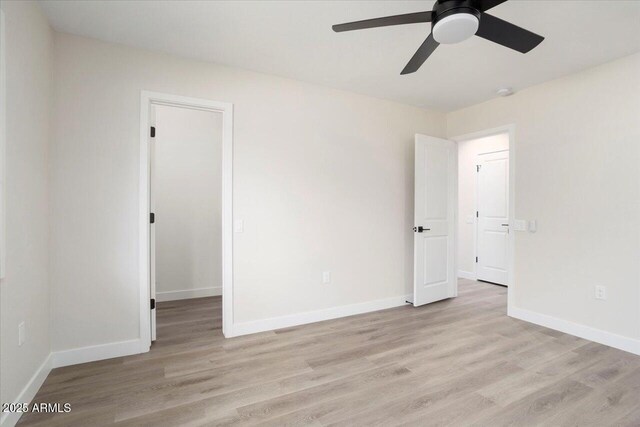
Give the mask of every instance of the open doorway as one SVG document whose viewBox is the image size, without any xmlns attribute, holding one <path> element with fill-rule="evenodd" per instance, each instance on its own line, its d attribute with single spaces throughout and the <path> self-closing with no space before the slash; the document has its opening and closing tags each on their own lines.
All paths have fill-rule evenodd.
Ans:
<svg viewBox="0 0 640 427">
<path fill-rule="evenodd" d="M 511 125 L 456 137 L 449 140 L 416 133 L 415 140 L 414 261 L 414 285 L 413 294 L 407 301 L 417 307 L 457 296 L 461 284 L 470 289 L 481 281 L 509 287 L 502 292 L 507 295 L 508 307 L 514 299 L 514 230 L 522 231 L 521 221 L 513 221 L 515 213 L 514 163 L 509 161 L 514 152 L 515 127 Z"/>
<path fill-rule="evenodd" d="M 458 140 L 458 204 L 457 243 L 458 277 L 486 282 L 504 286 L 509 286 L 509 256 L 511 232 L 510 215 L 509 148 L 509 133 L 505 131 L 489 135 L 466 139 Z"/>
<path fill-rule="evenodd" d="M 233 209 L 233 104 L 155 92 L 141 91 L 139 213 L 140 332 L 141 352 L 149 351 L 152 342 L 157 336 L 157 311 L 167 302 L 176 309 L 196 298 L 212 298 L 213 303 L 203 309 L 204 316 L 211 316 L 204 327 L 212 329 L 217 323 L 225 337 L 233 336 Z M 158 143 L 166 142 L 171 136 L 191 133 L 197 126 L 209 133 L 199 144 L 217 144 L 217 154 L 200 152 L 177 139 L 170 144 L 179 144 L 181 152 L 177 153 L 175 147 L 161 146 L 157 152 Z M 215 228 L 219 228 L 220 234 L 202 232 L 205 218 L 211 229 L 210 215 L 214 217 Z M 205 191 L 211 198 L 207 209 L 205 202 L 196 195 Z M 155 185 L 157 168 L 163 166 L 159 184 Z M 160 239 L 160 253 L 156 254 L 156 236 Z M 206 156 L 217 158 L 217 166 L 211 163 Z M 219 217 L 211 213 L 219 209 Z M 205 127 L 195 123 L 208 122 Z M 195 172 L 201 167 L 205 172 Z M 156 154 L 164 157 L 156 160 Z M 171 237 L 179 236 L 178 242 Z M 165 192 L 160 187 L 171 189 Z M 162 194 L 158 200 L 159 190 Z"/>
<path fill-rule="evenodd" d="M 165 105 L 152 105 L 151 116 L 154 120 L 153 136 L 150 140 L 150 209 L 153 216 L 150 227 L 150 269 L 151 295 L 157 301 L 152 313 L 152 341 L 197 332 L 212 332 L 221 329 L 222 317 L 221 297 L 222 293 L 222 156 L 223 118 L 220 112 Z"/>
</svg>

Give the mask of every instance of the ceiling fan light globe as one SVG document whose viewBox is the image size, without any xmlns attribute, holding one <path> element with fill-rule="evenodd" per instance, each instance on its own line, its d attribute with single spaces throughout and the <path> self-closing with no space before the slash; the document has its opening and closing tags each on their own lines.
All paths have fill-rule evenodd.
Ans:
<svg viewBox="0 0 640 427">
<path fill-rule="evenodd" d="M 445 17 L 435 23 L 432 30 L 433 36 L 436 41 L 441 44 L 453 44 L 461 42 L 475 35 L 479 27 L 479 21 L 477 17 L 469 13 L 457 13 Z"/>
</svg>

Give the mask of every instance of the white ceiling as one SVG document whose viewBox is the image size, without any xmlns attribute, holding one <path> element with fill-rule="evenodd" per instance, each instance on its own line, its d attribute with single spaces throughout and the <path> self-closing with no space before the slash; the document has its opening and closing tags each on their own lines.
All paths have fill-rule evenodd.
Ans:
<svg viewBox="0 0 640 427">
<path fill-rule="evenodd" d="M 278 75 L 442 111 L 449 111 L 493 98 L 497 88 L 508 86 L 518 90 L 640 51 L 640 1 L 571 1 L 511 0 L 492 9 L 490 13 L 545 36 L 545 41 L 530 53 L 524 55 L 476 37 L 459 44 L 440 46 L 417 73 L 404 76 L 399 74 L 430 30 L 430 24 L 415 24 L 358 31 L 338 34 L 331 30 L 331 24 L 431 9 L 434 1 L 132 1 L 42 1 L 41 5 L 56 30 L 256 71 Z"/>
</svg>

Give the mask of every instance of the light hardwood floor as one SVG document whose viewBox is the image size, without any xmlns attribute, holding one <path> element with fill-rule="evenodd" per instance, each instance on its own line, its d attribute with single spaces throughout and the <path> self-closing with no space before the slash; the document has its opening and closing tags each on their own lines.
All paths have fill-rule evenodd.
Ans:
<svg viewBox="0 0 640 427">
<path fill-rule="evenodd" d="M 525 426 L 640 426 L 640 357 L 507 317 L 505 288 L 461 279 L 459 297 L 419 308 L 409 306 L 226 340 L 221 335 L 220 297 L 161 303 L 158 310 L 158 339 L 149 353 L 56 369 L 52 372 L 34 400 L 38 402 L 70 402 L 72 413 L 54 415 L 26 414 L 20 425 L 96 426 L 113 424 L 127 426 L 230 425 L 336 425 L 355 426 L 430 425 Z"/>
</svg>

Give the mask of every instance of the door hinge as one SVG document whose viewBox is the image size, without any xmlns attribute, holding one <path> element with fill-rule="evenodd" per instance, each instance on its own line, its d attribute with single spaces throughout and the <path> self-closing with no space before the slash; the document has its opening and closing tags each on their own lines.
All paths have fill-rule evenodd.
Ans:
<svg viewBox="0 0 640 427">
<path fill-rule="evenodd" d="M 475 262 L 478 263 L 478 257 L 475 257 Z"/>
<path fill-rule="evenodd" d="M 152 310 L 156 308 L 156 302 L 155 298 L 151 298 L 153 299 L 150 299 L 150 309 Z"/>
<path fill-rule="evenodd" d="M 155 213 L 150 213 L 150 222 L 151 224 L 155 223 Z"/>
<path fill-rule="evenodd" d="M 481 168 L 481 165 L 476 165 L 477 172 L 479 172 Z"/>
<path fill-rule="evenodd" d="M 476 211 L 476 216 L 478 219 L 479 215 L 479 211 Z"/>
<path fill-rule="evenodd" d="M 156 132 L 156 128 L 153 126 L 151 126 L 150 129 L 150 137 L 153 138 L 155 137 Z"/>
</svg>

